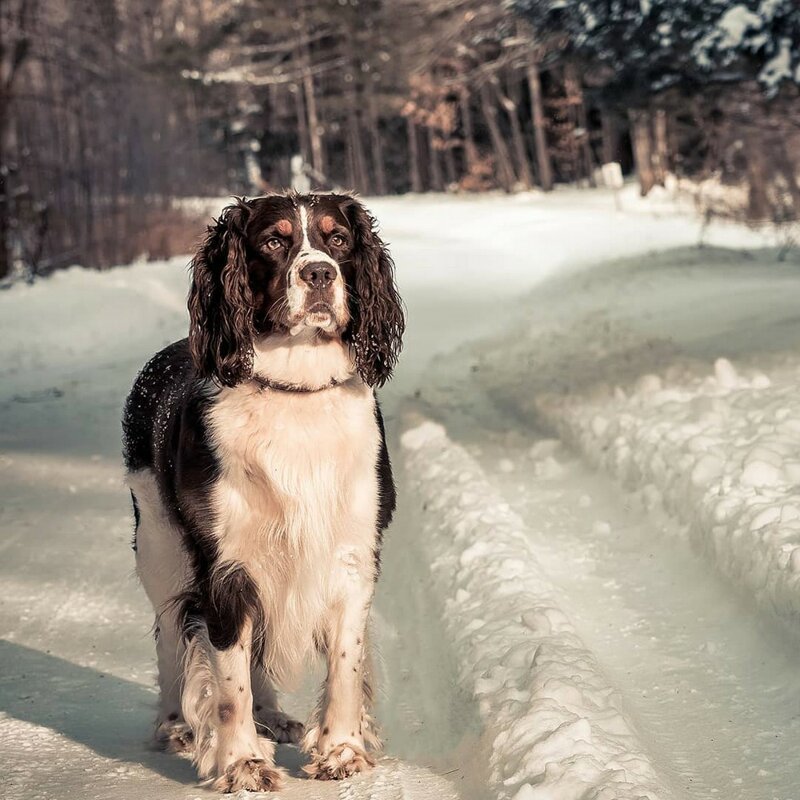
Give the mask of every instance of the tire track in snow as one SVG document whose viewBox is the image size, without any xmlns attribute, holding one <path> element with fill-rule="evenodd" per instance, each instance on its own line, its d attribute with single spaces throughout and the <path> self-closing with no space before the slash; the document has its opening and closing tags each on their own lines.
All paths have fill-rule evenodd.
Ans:
<svg viewBox="0 0 800 800">
<path fill-rule="evenodd" d="M 782 618 L 797 633 L 797 620 L 800 613 L 800 505 L 797 501 L 797 486 L 800 479 L 800 401 L 797 394 L 800 370 L 793 355 L 788 366 L 773 372 L 774 382 L 758 370 L 748 378 L 740 376 L 729 360 L 717 359 L 712 375 L 690 375 L 671 380 L 655 374 L 642 375 L 634 385 L 612 393 L 554 399 L 546 396 L 537 400 L 538 412 L 592 464 L 606 471 L 624 485 L 645 490 L 656 504 L 687 525 L 694 544 L 733 585 L 750 594 L 761 608 Z"/>
<path fill-rule="evenodd" d="M 607 477 L 591 472 L 553 440 L 533 440 L 528 433 L 512 429 L 500 439 L 482 441 L 479 459 L 497 490 L 524 519 L 540 561 L 559 588 L 561 601 L 621 695 L 647 742 L 657 768 L 693 798 L 737 800 L 790 800 L 796 796 L 796 773 L 789 766 L 800 762 L 800 677 L 796 673 L 797 648 L 764 623 L 759 614 L 734 593 L 723 578 L 712 573 L 692 553 L 672 521 L 654 508 L 646 512 L 646 498 L 623 494 Z"/>
<path fill-rule="evenodd" d="M 422 546 L 428 550 L 434 579 L 445 608 L 448 630 L 460 659 L 460 681 L 476 695 L 490 748 L 491 785 L 498 797 L 519 800 L 635 800 L 671 797 L 641 746 L 632 727 L 620 709 L 619 699 L 555 599 L 554 587 L 540 569 L 523 522 L 490 487 L 479 465 L 463 448 L 451 442 L 442 426 L 425 422 L 403 433 L 402 444 L 406 470 L 423 512 Z"/>
</svg>

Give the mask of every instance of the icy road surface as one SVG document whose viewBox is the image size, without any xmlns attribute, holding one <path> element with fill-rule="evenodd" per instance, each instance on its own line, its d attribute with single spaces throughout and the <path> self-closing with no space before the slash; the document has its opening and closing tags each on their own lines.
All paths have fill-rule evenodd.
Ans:
<svg viewBox="0 0 800 800">
<path fill-rule="evenodd" d="M 387 742 L 387 756 L 369 777 L 325 786 L 294 777 L 281 796 L 349 800 L 450 797 L 528 800 L 619 800 L 626 797 L 796 800 L 800 757 L 797 529 L 796 452 L 786 452 L 800 432 L 799 266 L 777 260 L 760 236 L 734 228 L 711 228 L 698 251 L 699 224 L 666 201 L 642 203 L 627 191 L 619 213 L 607 193 L 564 191 L 549 197 L 383 199 L 372 204 L 395 256 L 410 323 L 402 365 L 383 397 L 401 489 L 400 511 L 388 536 L 374 621 L 383 663 L 379 715 Z M 10 800 L 189 799 L 213 795 L 196 785 L 190 763 L 148 749 L 154 694 L 150 612 L 132 574 L 131 521 L 119 463 L 119 411 L 134 374 L 150 353 L 185 333 L 185 258 L 94 274 L 74 269 L 0 294 L 0 794 Z M 302 718 L 309 709 L 314 681 L 285 704 Z M 281 762 L 297 776 L 300 758 L 292 748 L 281 748 Z"/>
</svg>

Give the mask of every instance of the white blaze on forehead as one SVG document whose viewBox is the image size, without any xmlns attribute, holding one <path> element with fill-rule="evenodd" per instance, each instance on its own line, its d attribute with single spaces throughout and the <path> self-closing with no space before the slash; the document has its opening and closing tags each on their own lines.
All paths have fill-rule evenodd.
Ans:
<svg viewBox="0 0 800 800">
<path fill-rule="evenodd" d="M 308 211 L 305 205 L 301 205 L 299 210 L 301 231 L 302 235 L 301 253 L 311 249 L 308 234 Z"/>
<path fill-rule="evenodd" d="M 339 265 L 333 258 L 323 251 L 316 248 L 311 245 L 309 237 L 309 216 L 308 209 L 305 205 L 301 205 L 298 210 L 300 219 L 301 241 L 301 246 L 294 260 L 293 266 L 293 270 L 301 268 L 304 264 L 321 261 L 327 263 L 334 267 L 339 275 Z"/>
</svg>

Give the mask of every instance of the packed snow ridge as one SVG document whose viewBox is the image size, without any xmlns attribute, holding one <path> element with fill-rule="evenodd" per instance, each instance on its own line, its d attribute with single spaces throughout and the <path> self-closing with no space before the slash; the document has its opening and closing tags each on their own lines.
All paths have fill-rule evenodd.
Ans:
<svg viewBox="0 0 800 800">
<path fill-rule="evenodd" d="M 512 800 L 634 800 L 662 798 L 668 795 L 619 706 L 619 698 L 605 680 L 593 655 L 586 649 L 559 605 L 556 591 L 539 566 L 521 520 L 493 491 L 479 465 L 463 448 L 451 442 L 442 426 L 425 420 L 405 432 L 401 439 L 404 459 L 414 498 L 423 510 L 421 543 L 428 549 L 433 578 L 444 607 L 445 620 L 460 666 L 460 679 L 465 689 L 477 698 L 490 752 L 490 782 L 498 798 Z"/>
<path fill-rule="evenodd" d="M 754 597 L 759 606 L 794 624 L 800 611 L 800 507 L 795 489 L 800 481 L 800 405 L 797 388 L 800 377 L 800 362 L 794 354 L 770 357 L 769 364 L 737 365 L 719 357 L 712 366 L 662 350 L 658 342 L 651 342 L 647 354 L 649 360 L 671 362 L 659 373 L 643 371 L 627 382 L 588 381 L 584 389 L 572 385 L 567 392 L 534 390 L 525 374 L 507 375 L 506 400 L 525 416 L 557 432 L 594 466 L 606 470 L 628 489 L 638 492 L 647 508 L 661 507 L 682 523 L 691 542 L 734 584 Z M 517 359 L 522 351 L 539 352 L 536 338 L 518 344 Z M 605 353 L 607 372 L 612 375 L 620 370 L 608 364 L 625 356 Z M 599 353 L 610 345 L 598 343 Z"/>
<path fill-rule="evenodd" d="M 588 396 L 544 397 L 538 401 L 539 410 L 561 434 L 596 465 L 608 470 L 627 487 L 640 491 L 647 506 L 660 505 L 686 524 L 689 536 L 731 580 L 747 588 L 760 604 L 787 619 L 796 619 L 800 609 L 800 508 L 796 488 L 800 480 L 800 398 L 797 393 L 800 365 L 795 361 L 776 367 L 771 378 L 758 370 L 743 376 L 728 359 L 719 358 L 711 374 L 691 375 L 676 367 L 664 375 L 646 374 L 626 389 L 620 387 Z"/>
</svg>

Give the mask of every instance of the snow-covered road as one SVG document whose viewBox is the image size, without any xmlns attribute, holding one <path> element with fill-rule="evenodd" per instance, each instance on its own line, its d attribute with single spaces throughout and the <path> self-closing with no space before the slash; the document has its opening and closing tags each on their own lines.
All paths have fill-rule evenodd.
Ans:
<svg viewBox="0 0 800 800">
<path fill-rule="evenodd" d="M 410 318 L 404 360 L 383 398 L 400 479 L 401 509 L 388 537 L 374 623 L 382 658 L 381 718 L 389 755 L 371 777 L 335 786 L 292 780 L 282 797 L 568 800 L 652 798 L 794 799 L 800 762 L 800 619 L 800 405 L 799 264 L 777 259 L 761 236 L 736 228 L 711 227 L 698 250 L 699 223 L 664 202 L 642 202 L 626 191 L 620 213 L 607 192 L 565 191 L 549 196 L 383 199 L 372 204 L 391 244 Z M 154 797 L 185 800 L 210 794 L 195 785 L 189 763 L 147 749 L 154 693 L 150 614 L 132 575 L 129 511 L 119 463 L 119 408 L 133 376 L 148 354 L 185 333 L 185 258 L 96 274 L 74 269 L 0 294 L 0 754 L 2 795 L 10 800 Z M 314 687 L 312 681 L 286 705 L 304 716 Z M 283 747 L 281 759 L 297 773 L 297 754 Z"/>
</svg>

